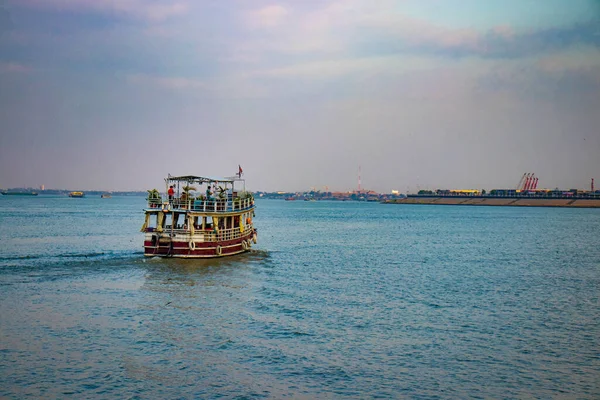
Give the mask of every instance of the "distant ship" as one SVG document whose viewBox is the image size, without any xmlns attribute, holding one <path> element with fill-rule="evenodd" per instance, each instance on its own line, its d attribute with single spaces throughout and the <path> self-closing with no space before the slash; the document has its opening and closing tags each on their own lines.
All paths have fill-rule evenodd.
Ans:
<svg viewBox="0 0 600 400">
<path fill-rule="evenodd" d="M 85 196 L 84 192 L 78 191 L 74 191 L 69 193 L 69 197 L 80 198 L 84 197 Z"/>
<path fill-rule="evenodd" d="M 109 193 L 105 193 L 101 195 L 101 198 L 112 198 L 112 195 Z"/>
<path fill-rule="evenodd" d="M 37 196 L 38 194 L 37 192 L 33 192 L 15 191 L 2 191 L 1 194 L 3 195 L 7 195 L 26 196 Z"/>
<path fill-rule="evenodd" d="M 293 197 L 288 197 L 284 199 L 287 201 L 292 201 L 297 200 Z"/>
</svg>

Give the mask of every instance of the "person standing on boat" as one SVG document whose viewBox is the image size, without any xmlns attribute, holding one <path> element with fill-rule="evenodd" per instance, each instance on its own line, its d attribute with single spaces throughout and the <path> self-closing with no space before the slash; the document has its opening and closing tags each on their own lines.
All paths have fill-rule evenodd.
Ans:
<svg viewBox="0 0 600 400">
<path fill-rule="evenodd" d="M 175 193 L 174 189 L 175 188 L 171 185 L 168 190 L 168 196 L 170 205 L 171 204 L 173 203 L 174 193 Z"/>
<path fill-rule="evenodd" d="M 188 198 L 187 192 L 183 192 L 180 197 L 180 207 L 183 208 L 187 208 L 187 204 Z"/>
</svg>

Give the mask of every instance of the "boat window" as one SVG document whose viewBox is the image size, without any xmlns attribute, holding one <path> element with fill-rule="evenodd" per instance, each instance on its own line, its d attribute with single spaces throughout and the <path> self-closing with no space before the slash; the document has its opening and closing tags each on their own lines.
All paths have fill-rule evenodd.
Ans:
<svg viewBox="0 0 600 400">
<path fill-rule="evenodd" d="M 157 226 L 157 214 L 150 214 L 148 227 L 151 228 L 155 229 Z"/>
<path fill-rule="evenodd" d="M 165 216 L 164 223 L 164 227 L 167 228 L 171 228 L 172 226 L 172 214 L 170 213 L 166 213 Z"/>
<path fill-rule="evenodd" d="M 184 218 L 181 218 L 181 213 L 174 213 L 174 218 L 173 225 L 174 229 L 183 229 L 183 226 L 185 222 L 185 215 Z"/>
</svg>

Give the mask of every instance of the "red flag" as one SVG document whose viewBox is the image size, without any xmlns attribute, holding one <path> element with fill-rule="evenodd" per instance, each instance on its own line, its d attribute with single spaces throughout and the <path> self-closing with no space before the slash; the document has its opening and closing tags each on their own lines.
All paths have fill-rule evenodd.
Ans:
<svg viewBox="0 0 600 400">
<path fill-rule="evenodd" d="M 243 171 L 240 165 L 238 165 L 238 166 L 239 169 L 238 174 L 241 179 L 241 174 L 242 176 Z"/>
</svg>

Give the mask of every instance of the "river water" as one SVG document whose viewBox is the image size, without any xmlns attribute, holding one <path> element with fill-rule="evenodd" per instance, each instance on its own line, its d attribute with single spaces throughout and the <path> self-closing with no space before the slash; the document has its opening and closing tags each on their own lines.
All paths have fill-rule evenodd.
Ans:
<svg viewBox="0 0 600 400">
<path fill-rule="evenodd" d="M 196 261 L 142 257 L 143 197 L 77 198 L 41 196 L 0 198 L 0 398 L 193 398 L 488 398 L 600 398 L 600 210 L 585 209 L 391 205 L 351 202 L 290 202 L 258 199 L 255 221 L 260 240 L 250 253 L 225 259 Z"/>
</svg>

